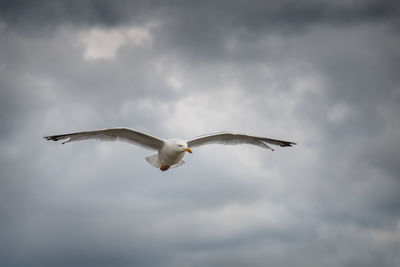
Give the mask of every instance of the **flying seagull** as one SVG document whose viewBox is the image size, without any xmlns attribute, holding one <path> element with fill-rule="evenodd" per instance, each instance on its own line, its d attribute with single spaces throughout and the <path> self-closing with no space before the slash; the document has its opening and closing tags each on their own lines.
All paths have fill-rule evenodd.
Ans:
<svg viewBox="0 0 400 267">
<path fill-rule="evenodd" d="M 56 141 L 68 139 L 61 144 L 70 142 L 91 139 L 95 139 L 105 141 L 122 141 L 132 143 L 147 149 L 158 151 L 158 153 L 145 158 L 149 163 L 163 171 L 180 166 L 185 163 L 182 159 L 184 156 L 185 152 L 192 153 L 191 148 L 209 144 L 226 144 L 230 145 L 243 144 L 249 144 L 272 150 L 273 150 L 268 144 L 284 147 L 289 147 L 297 143 L 273 139 L 229 132 L 223 132 L 210 134 L 197 137 L 188 140 L 178 139 L 161 139 L 132 129 L 124 128 L 112 128 L 106 129 L 48 136 L 44 139 Z"/>
</svg>

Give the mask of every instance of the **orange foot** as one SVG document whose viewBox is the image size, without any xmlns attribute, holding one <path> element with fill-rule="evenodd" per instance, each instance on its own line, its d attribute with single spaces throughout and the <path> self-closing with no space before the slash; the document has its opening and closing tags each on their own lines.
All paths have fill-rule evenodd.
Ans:
<svg viewBox="0 0 400 267">
<path fill-rule="evenodd" d="M 169 169 L 171 167 L 168 165 L 162 164 L 160 168 L 161 171 L 165 171 Z"/>
</svg>

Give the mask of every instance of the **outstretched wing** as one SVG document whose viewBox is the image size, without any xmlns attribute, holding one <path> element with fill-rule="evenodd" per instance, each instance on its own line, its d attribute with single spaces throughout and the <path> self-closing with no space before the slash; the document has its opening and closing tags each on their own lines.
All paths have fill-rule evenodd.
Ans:
<svg viewBox="0 0 400 267">
<path fill-rule="evenodd" d="M 64 144 L 70 142 L 91 139 L 95 139 L 105 141 L 122 141 L 132 143 L 148 149 L 154 150 L 158 150 L 162 148 L 164 141 L 155 137 L 136 131 L 131 129 L 123 128 L 112 128 L 108 129 L 98 130 L 92 131 L 78 132 L 74 133 L 57 135 L 43 137 L 46 139 L 56 141 L 68 139 L 61 144 Z"/>
<path fill-rule="evenodd" d="M 297 143 L 286 141 L 273 139 L 262 137 L 251 136 L 243 134 L 239 134 L 227 132 L 223 132 L 221 133 L 216 133 L 202 136 L 194 138 L 188 141 L 188 147 L 195 147 L 204 145 L 209 144 L 223 144 L 227 145 L 246 144 L 250 144 L 269 149 L 273 150 L 268 144 L 276 145 L 283 147 L 289 147 Z"/>
</svg>

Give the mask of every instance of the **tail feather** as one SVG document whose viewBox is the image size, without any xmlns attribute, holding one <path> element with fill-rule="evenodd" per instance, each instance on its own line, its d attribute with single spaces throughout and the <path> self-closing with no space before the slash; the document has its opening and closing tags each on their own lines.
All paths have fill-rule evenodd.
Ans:
<svg viewBox="0 0 400 267">
<path fill-rule="evenodd" d="M 149 156 L 145 158 L 148 163 L 157 168 L 160 168 L 162 164 L 158 157 L 158 154 L 154 154 L 156 155 Z"/>
<path fill-rule="evenodd" d="M 161 168 L 162 164 L 158 157 L 158 154 L 154 154 L 156 155 L 149 156 L 145 158 L 148 163 L 157 168 Z M 170 166 L 170 168 L 175 168 L 180 166 L 184 164 L 186 162 L 182 160 L 176 164 Z"/>
</svg>

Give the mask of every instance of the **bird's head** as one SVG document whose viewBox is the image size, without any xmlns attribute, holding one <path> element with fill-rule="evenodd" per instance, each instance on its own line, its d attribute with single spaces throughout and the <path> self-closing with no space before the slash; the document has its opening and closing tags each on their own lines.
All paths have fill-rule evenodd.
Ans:
<svg viewBox="0 0 400 267">
<path fill-rule="evenodd" d="M 192 151 L 189 147 L 188 149 L 188 145 L 185 141 L 181 140 L 179 140 L 175 142 L 177 150 L 181 152 L 186 152 L 184 151 L 191 153 L 192 153 Z"/>
</svg>

